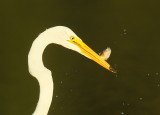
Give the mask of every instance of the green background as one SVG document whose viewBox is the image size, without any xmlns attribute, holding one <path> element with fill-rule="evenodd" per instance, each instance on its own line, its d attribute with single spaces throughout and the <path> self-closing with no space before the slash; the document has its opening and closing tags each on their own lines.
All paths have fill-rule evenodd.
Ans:
<svg viewBox="0 0 160 115">
<path fill-rule="evenodd" d="M 90 60 L 79 54 L 57 45 L 49 45 L 44 53 L 43 58 L 45 66 L 53 72 L 53 76 L 55 88 L 54 92 L 53 101 L 48 115 L 131 115 L 160 115 L 160 61 L 160 4 L 159 0 L 1 0 L 0 5 L 0 27 L 1 31 L 0 44 L 1 69 L 0 82 L 0 115 L 31 115 L 35 108 L 38 100 L 39 88 L 37 80 L 30 75 L 28 71 L 27 58 L 29 50 L 34 39 L 42 32 L 48 28 L 60 25 L 69 27 L 87 44 L 98 53 L 102 51 L 108 46 L 112 48 L 112 53 L 108 62 L 119 71 L 118 74 L 114 74 L 106 70 Z"/>
</svg>

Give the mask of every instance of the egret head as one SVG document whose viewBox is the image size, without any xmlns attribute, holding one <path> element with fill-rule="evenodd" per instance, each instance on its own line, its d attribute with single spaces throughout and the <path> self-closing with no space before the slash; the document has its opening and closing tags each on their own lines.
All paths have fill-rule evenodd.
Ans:
<svg viewBox="0 0 160 115">
<path fill-rule="evenodd" d="M 57 44 L 62 45 L 62 46 L 75 51 L 81 54 L 94 61 L 105 68 L 115 73 L 116 71 L 103 59 L 89 47 L 75 34 L 72 30 L 66 27 L 62 26 L 56 26 L 58 27 L 54 27 L 47 30 L 47 34 L 46 35 L 51 39 L 49 40 L 53 40 L 52 42 Z M 49 33 L 51 34 L 48 34 Z"/>
</svg>

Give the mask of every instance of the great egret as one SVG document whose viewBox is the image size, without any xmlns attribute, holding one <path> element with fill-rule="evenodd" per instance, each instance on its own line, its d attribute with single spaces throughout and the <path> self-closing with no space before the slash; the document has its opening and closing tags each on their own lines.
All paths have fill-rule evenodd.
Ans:
<svg viewBox="0 0 160 115">
<path fill-rule="evenodd" d="M 103 56 L 103 58 L 96 53 L 83 42 L 72 30 L 66 27 L 62 26 L 57 26 L 49 29 L 48 29 L 39 35 L 34 41 L 29 52 L 28 57 L 28 61 L 29 71 L 31 75 L 35 77 L 38 81 L 39 82 L 40 90 L 39 100 L 33 115 L 47 115 L 48 111 L 49 111 L 50 105 L 52 101 L 53 89 L 53 83 L 52 78 L 51 71 L 47 69 L 44 65 L 42 60 L 42 56 L 43 52 L 47 45 L 53 43 L 61 45 L 67 48 L 75 51 L 81 54 L 94 61 L 105 68 L 115 73 L 116 72 L 105 60 Z"/>
</svg>

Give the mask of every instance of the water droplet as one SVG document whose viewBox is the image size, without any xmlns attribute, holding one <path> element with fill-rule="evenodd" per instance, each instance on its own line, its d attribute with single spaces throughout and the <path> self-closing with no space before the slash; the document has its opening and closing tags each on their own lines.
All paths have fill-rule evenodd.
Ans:
<svg viewBox="0 0 160 115">
<path fill-rule="evenodd" d="M 124 115 L 124 112 L 121 112 L 122 115 Z"/>
<path fill-rule="evenodd" d="M 159 84 L 156 86 L 160 87 L 160 84 Z"/>
<path fill-rule="evenodd" d="M 128 30 L 126 29 L 122 30 L 125 32 Z"/>
<path fill-rule="evenodd" d="M 123 34 L 126 35 L 127 33 L 127 29 L 123 29 Z"/>
<path fill-rule="evenodd" d="M 148 73 L 145 75 L 148 77 L 151 75 Z"/>
<path fill-rule="evenodd" d="M 130 105 L 128 102 L 127 106 L 131 106 Z"/>
<path fill-rule="evenodd" d="M 63 82 L 64 81 L 59 82 L 62 84 Z"/>
<path fill-rule="evenodd" d="M 139 100 L 143 100 L 142 96 L 141 98 L 140 96 Z"/>
<path fill-rule="evenodd" d="M 58 95 L 56 95 L 56 98 L 58 98 Z"/>
<path fill-rule="evenodd" d="M 159 75 L 159 73 L 157 72 L 154 74 Z"/>
</svg>

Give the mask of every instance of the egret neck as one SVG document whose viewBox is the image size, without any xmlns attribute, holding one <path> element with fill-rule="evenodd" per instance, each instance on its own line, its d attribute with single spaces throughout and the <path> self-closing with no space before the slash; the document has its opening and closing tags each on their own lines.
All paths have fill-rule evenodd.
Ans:
<svg viewBox="0 0 160 115">
<path fill-rule="evenodd" d="M 53 89 L 53 82 L 52 78 L 51 71 L 46 68 L 43 63 L 42 57 L 44 50 L 47 46 L 47 45 L 51 43 L 50 39 L 48 38 L 49 39 L 39 36 L 35 39 L 33 43 L 28 56 L 28 60 L 29 70 L 32 75 L 38 80 L 40 88 L 39 100 L 37 104 L 37 106 L 33 114 L 34 115 L 47 115 L 48 112 L 52 101 Z"/>
</svg>

